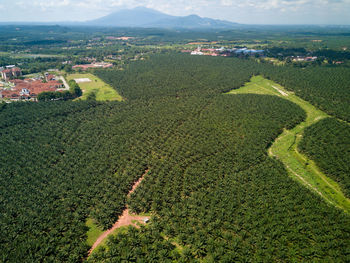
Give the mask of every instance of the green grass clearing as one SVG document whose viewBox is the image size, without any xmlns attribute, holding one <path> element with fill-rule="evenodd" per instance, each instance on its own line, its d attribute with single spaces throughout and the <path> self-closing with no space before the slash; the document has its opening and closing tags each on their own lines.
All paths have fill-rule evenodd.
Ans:
<svg viewBox="0 0 350 263">
<path fill-rule="evenodd" d="M 282 66 L 286 64 L 286 63 L 285 61 L 281 61 L 277 59 L 273 58 L 267 58 L 269 57 L 265 58 L 264 59 L 264 60 L 269 62 L 277 66 Z"/>
<path fill-rule="evenodd" d="M 0 52 L 0 56 L 8 56 L 12 58 L 52 58 L 61 58 L 65 57 L 65 55 L 61 55 L 47 54 L 40 54 L 22 53 L 16 53 L 4 52 Z"/>
<path fill-rule="evenodd" d="M 306 120 L 290 130 L 285 130 L 275 141 L 268 151 L 269 155 L 277 158 L 283 162 L 287 169 L 290 176 L 320 195 L 329 203 L 350 213 L 350 200 L 345 197 L 339 185 L 320 171 L 316 164 L 306 156 L 300 153 L 297 148 L 299 143 L 302 138 L 304 129 L 322 119 L 330 116 L 314 107 L 314 106 L 298 97 L 293 93 L 286 90 L 281 86 L 274 82 L 266 79 L 261 76 L 254 76 L 249 83 L 238 89 L 229 92 L 228 94 L 247 94 L 252 93 L 256 94 L 275 95 L 289 100 L 300 106 L 307 114 Z"/>
<path fill-rule="evenodd" d="M 291 94 L 292 93 L 286 91 L 279 85 L 278 84 L 266 79 L 261 76 L 256 76 L 252 77 L 251 81 L 247 83 L 242 87 L 238 89 L 234 89 L 226 94 L 256 94 L 269 95 L 273 95 L 282 96 L 282 94 L 275 89 L 274 90 L 273 86 L 279 89 L 287 94 Z"/>
<path fill-rule="evenodd" d="M 85 100 L 88 98 L 89 94 L 94 93 L 96 94 L 96 100 L 99 101 L 122 101 L 123 99 L 121 95 L 114 89 L 110 86 L 94 75 L 90 73 L 86 73 L 82 74 L 71 74 L 67 76 L 67 82 L 70 80 L 87 78 L 91 80 L 91 82 L 87 82 L 79 83 L 78 84 L 81 88 L 83 92 L 83 93 L 82 97 L 78 98 L 81 99 Z"/>
<path fill-rule="evenodd" d="M 86 225 L 89 229 L 87 233 L 87 244 L 91 247 L 102 233 L 104 232 L 103 229 L 98 226 L 92 218 L 88 218 L 86 222 Z"/>
</svg>

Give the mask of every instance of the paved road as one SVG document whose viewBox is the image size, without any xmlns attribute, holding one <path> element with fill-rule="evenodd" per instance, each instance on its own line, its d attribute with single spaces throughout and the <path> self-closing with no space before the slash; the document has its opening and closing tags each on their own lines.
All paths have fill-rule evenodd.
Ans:
<svg viewBox="0 0 350 263">
<path fill-rule="evenodd" d="M 58 78 L 60 81 L 61 79 L 65 87 L 64 89 L 58 89 L 61 90 L 69 90 L 70 88 L 68 84 L 63 76 L 59 76 Z"/>
</svg>

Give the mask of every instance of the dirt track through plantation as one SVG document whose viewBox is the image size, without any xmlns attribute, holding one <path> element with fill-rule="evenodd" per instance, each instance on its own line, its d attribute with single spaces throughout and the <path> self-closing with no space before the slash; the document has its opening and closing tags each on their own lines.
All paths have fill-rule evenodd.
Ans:
<svg viewBox="0 0 350 263">
<path fill-rule="evenodd" d="M 136 227 L 138 227 L 135 221 L 139 222 L 140 223 L 144 223 L 144 220 L 149 219 L 149 217 L 145 216 L 132 215 L 129 211 L 128 206 L 126 206 L 126 207 L 122 214 L 111 228 L 102 233 L 95 242 L 89 251 L 89 256 L 107 237 L 117 229 L 124 226 L 132 225 Z M 146 174 L 148 174 L 149 170 L 150 169 L 147 169 L 138 181 L 134 184 L 132 188 L 128 194 L 128 197 L 132 194 L 143 180 Z"/>
<path fill-rule="evenodd" d="M 273 88 L 277 91 L 283 96 L 288 96 L 288 94 L 277 87 L 273 85 L 272 84 L 272 88 Z"/>
</svg>

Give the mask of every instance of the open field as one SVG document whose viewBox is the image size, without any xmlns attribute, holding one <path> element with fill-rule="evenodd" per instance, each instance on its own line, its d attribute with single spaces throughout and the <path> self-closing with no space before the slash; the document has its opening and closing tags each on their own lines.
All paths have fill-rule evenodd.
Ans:
<svg viewBox="0 0 350 263">
<path fill-rule="evenodd" d="M 242 87 L 231 91 L 227 93 L 230 94 L 254 94 L 269 95 L 273 95 L 282 96 L 282 94 L 277 91 L 273 86 L 282 90 L 282 87 L 275 83 L 264 78 L 260 76 L 256 76 L 252 77 L 251 81 L 247 83 Z"/>
<path fill-rule="evenodd" d="M 264 60 L 272 63 L 277 66 L 282 66 L 286 64 L 284 61 L 279 61 L 278 59 L 266 57 L 265 59 L 264 57 Z"/>
<path fill-rule="evenodd" d="M 0 56 L 10 56 L 12 58 L 61 58 L 65 56 L 63 55 L 45 54 L 38 54 L 22 53 L 18 53 L 4 52 L 0 52 Z"/>
<path fill-rule="evenodd" d="M 83 82 L 78 84 L 81 88 L 83 92 L 81 99 L 85 100 L 88 98 L 89 94 L 94 93 L 96 94 L 96 100 L 99 101 L 122 101 L 123 99 L 119 93 L 109 85 L 104 82 L 100 79 L 92 74 L 88 73 L 83 73 L 85 74 L 72 74 L 67 76 L 67 81 L 71 80 L 80 79 L 85 79 L 87 78 L 91 80 L 91 82 Z"/>
<path fill-rule="evenodd" d="M 281 86 L 269 80 L 265 79 L 261 76 L 256 76 L 251 79 L 251 81 L 241 88 L 232 91 L 228 94 L 255 94 L 276 95 L 289 100 L 297 104 L 307 113 L 307 117 L 305 121 L 301 123 L 291 130 L 285 130 L 275 141 L 268 151 L 269 155 L 277 158 L 283 162 L 291 176 L 323 197 L 328 202 L 335 206 L 344 210 L 350 213 L 350 200 L 344 196 L 339 185 L 334 181 L 321 172 L 315 163 L 297 150 L 297 146 L 302 138 L 304 129 L 322 119 L 330 116 L 314 107 L 314 106 L 291 93 L 286 90 Z"/>
</svg>

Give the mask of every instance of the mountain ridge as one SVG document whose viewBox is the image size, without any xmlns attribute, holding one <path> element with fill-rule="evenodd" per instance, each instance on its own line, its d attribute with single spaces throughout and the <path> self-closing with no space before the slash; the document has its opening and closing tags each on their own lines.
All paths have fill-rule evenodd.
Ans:
<svg viewBox="0 0 350 263">
<path fill-rule="evenodd" d="M 201 17 L 197 15 L 193 14 L 186 16 L 175 16 L 166 14 L 156 10 L 143 7 L 137 7 L 133 9 L 125 9 L 117 11 L 103 17 L 93 20 L 87 21 L 83 24 L 90 25 L 98 26 L 119 27 L 133 27 L 156 28 L 183 28 L 187 29 L 204 28 L 222 28 L 226 29 L 231 28 L 237 25 L 237 23 L 221 20 L 209 18 Z"/>
</svg>

